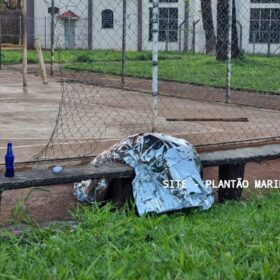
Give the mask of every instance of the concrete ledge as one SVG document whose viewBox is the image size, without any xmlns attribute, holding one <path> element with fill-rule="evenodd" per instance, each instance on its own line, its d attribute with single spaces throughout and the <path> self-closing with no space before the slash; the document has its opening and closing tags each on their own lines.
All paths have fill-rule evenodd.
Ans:
<svg viewBox="0 0 280 280">
<path fill-rule="evenodd" d="M 51 169 L 39 170 L 33 170 L 21 172 L 16 172 L 15 177 L 11 178 L 7 178 L 3 176 L 0 177 L 0 190 L 7 190 L 20 189 L 32 187 L 47 186 L 71 183 L 77 182 L 90 179 L 105 178 L 111 178 L 115 179 L 120 178 L 130 178 L 134 176 L 134 170 L 128 166 L 124 164 L 118 163 L 110 163 L 100 166 L 85 166 L 74 168 L 65 168 L 62 172 L 58 174 L 54 173 Z"/>
<path fill-rule="evenodd" d="M 220 151 L 208 153 L 204 153 L 200 154 L 201 160 L 203 167 L 209 167 L 225 165 L 245 164 L 248 162 L 260 162 L 266 160 L 271 160 L 275 159 L 280 158 L 280 145 L 267 145 L 265 146 L 249 148 L 241 148 L 232 150 L 224 151 Z"/>
<path fill-rule="evenodd" d="M 87 166 L 89 165 L 73 168 L 66 168 L 59 174 L 54 173 L 51 169 L 35 170 L 21 172 L 17 172 L 14 178 L 5 178 L 4 176 L 0 176 L 0 192 L 7 190 L 20 189 L 32 187 L 47 186 L 71 183 L 77 182 L 90 179 L 106 178 L 117 179 L 122 179 L 133 178 L 135 174 L 133 168 L 121 163 L 108 163 L 101 166 Z M 220 151 L 209 153 L 201 153 L 201 159 L 203 167 L 208 167 L 219 166 L 221 170 L 226 168 L 226 174 L 219 176 L 225 179 L 229 177 L 232 179 L 239 176 L 243 177 L 246 162 L 260 162 L 264 160 L 270 160 L 280 158 L 280 145 L 267 145 L 267 146 L 251 148 L 243 148 L 226 151 Z M 235 172 L 236 166 L 239 166 L 238 171 Z"/>
</svg>

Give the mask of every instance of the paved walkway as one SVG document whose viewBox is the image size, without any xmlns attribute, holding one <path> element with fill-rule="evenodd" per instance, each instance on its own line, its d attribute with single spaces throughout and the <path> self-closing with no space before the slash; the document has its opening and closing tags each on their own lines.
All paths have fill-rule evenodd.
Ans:
<svg viewBox="0 0 280 280">
<path fill-rule="evenodd" d="M 199 100 L 204 100 L 218 102 L 225 102 L 225 88 L 211 87 L 200 85 L 170 81 L 159 81 L 159 90 L 160 94 L 172 96 L 189 98 Z M 242 90 L 232 90 L 231 103 L 268 109 L 276 110 L 280 110 L 280 82 L 279 85 L 279 94 L 275 93 L 265 93 Z M 64 78 L 68 78 L 73 80 L 90 83 L 103 85 L 113 87 L 121 87 L 121 77 L 119 76 L 108 75 L 100 73 L 78 72 L 68 70 L 64 70 L 63 73 Z M 140 91 L 151 92 L 152 85 L 150 79 L 144 79 L 128 77 L 127 76 L 125 86 L 126 88 Z M 39 74 L 39 70 L 37 65 L 29 65 L 29 73 Z M 20 71 L 21 69 L 21 65 L 12 65 L 8 68 Z M 58 70 L 58 66 L 56 65 L 55 77 L 61 77 L 61 74 Z M 47 67 L 49 69 L 48 64 Z"/>
<path fill-rule="evenodd" d="M 55 155 L 51 153 L 46 156 L 64 158 L 101 152 L 113 143 L 129 135 L 151 130 L 152 114 L 151 95 L 142 92 L 150 81 L 142 82 L 132 79 L 132 83 L 136 83 L 143 88 L 124 90 L 116 87 L 112 88 L 81 83 L 64 83 L 64 98 L 58 125 L 58 130 L 54 140 L 55 148 Z M 235 104 L 227 105 L 218 102 L 181 98 L 177 91 L 176 98 L 172 96 L 173 92 L 169 91 L 165 96 L 160 96 L 158 111 L 157 128 L 159 132 L 175 135 L 187 139 L 196 146 L 266 138 L 280 136 L 280 112 L 271 110 L 261 110 L 257 108 L 240 106 Z M 29 160 L 46 145 L 54 127 L 61 97 L 61 84 L 52 78 L 48 85 L 43 85 L 40 77 L 29 74 L 29 92 L 25 94 L 22 90 L 22 80 L 21 75 L 18 71 L 2 70 L 0 77 L 0 115 L 2 122 L 0 144 L 0 162 L 3 161 L 6 145 L 9 140 L 13 141 L 16 151 L 16 162 Z M 93 75 L 91 80 L 100 85 L 105 82 L 110 85 L 116 83 L 117 79 L 113 77 Z M 249 122 L 204 121 L 210 119 L 234 119 L 236 118 L 247 118 Z M 203 121 L 167 121 L 170 117 L 172 119 L 197 118 L 205 119 Z M 180 84 L 174 84 L 174 88 L 179 88 Z M 101 137 L 102 142 L 98 143 Z"/>
</svg>

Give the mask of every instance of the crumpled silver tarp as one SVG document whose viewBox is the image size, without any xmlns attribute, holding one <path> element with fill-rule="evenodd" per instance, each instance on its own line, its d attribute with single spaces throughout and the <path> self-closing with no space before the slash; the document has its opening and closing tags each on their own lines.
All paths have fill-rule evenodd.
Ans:
<svg viewBox="0 0 280 280">
<path fill-rule="evenodd" d="M 201 169 L 200 159 L 198 155 L 191 144 L 184 140 L 169 136 L 155 133 L 146 133 L 132 136 L 115 145 L 98 156 L 91 164 L 96 165 L 112 161 L 125 163 L 134 168 L 136 176 L 133 182 L 133 194 L 138 212 L 140 216 L 144 214 L 153 212 L 162 213 L 185 208 L 198 207 L 204 210 L 209 209 L 214 201 L 213 195 L 211 186 L 207 188 L 200 175 Z M 74 184 L 75 194 L 78 200 L 92 203 L 101 200 L 108 187 L 108 180 L 102 179 L 103 180 L 85 181 Z"/>
</svg>

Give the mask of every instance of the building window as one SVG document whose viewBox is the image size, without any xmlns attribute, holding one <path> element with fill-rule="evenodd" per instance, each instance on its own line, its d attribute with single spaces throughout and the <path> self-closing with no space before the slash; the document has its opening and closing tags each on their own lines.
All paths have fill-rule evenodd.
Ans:
<svg viewBox="0 0 280 280">
<path fill-rule="evenodd" d="M 162 42 L 177 42 L 178 40 L 178 8 L 159 8 L 159 41 Z M 149 40 L 152 41 L 152 35 L 153 21 L 152 23 L 153 15 L 153 10 L 154 9 L 150 8 L 149 13 Z"/>
<path fill-rule="evenodd" d="M 280 43 L 280 9 L 261 9 L 253 8 L 251 9 L 250 26 L 250 43 L 269 43 L 267 42 L 274 43 Z"/>
<path fill-rule="evenodd" d="M 113 28 L 114 26 L 114 15 L 112 10 L 108 9 L 102 11 L 102 28 Z"/>
</svg>

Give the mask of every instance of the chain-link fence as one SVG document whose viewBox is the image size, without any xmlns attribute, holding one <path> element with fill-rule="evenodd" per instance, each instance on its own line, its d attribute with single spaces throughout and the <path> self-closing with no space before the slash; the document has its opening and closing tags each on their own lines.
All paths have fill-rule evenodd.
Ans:
<svg viewBox="0 0 280 280">
<path fill-rule="evenodd" d="M 0 31 L 1 39 L 1 43 L 15 44 L 19 44 L 21 43 L 21 39 L 20 35 L 21 31 L 21 18 L 20 16 L 16 16 L 12 18 L 10 16 L 0 15 L 0 24 L 1 28 Z"/>
<path fill-rule="evenodd" d="M 56 73 L 62 80 L 62 97 L 55 127 L 49 142 L 37 158 L 52 158 L 84 156 L 90 156 L 100 151 L 120 139 L 132 134 L 153 131 L 170 134 L 185 138 L 197 146 L 215 146 L 234 145 L 242 143 L 272 141 L 280 137 L 280 84 L 279 80 L 280 68 L 280 1 L 234 0 L 112 0 L 97 1 L 93 0 L 74 1 L 34 1 L 34 37 L 40 38 L 43 48 L 51 50 L 53 41 L 55 52 L 55 62 L 60 65 L 60 71 Z"/>
</svg>

